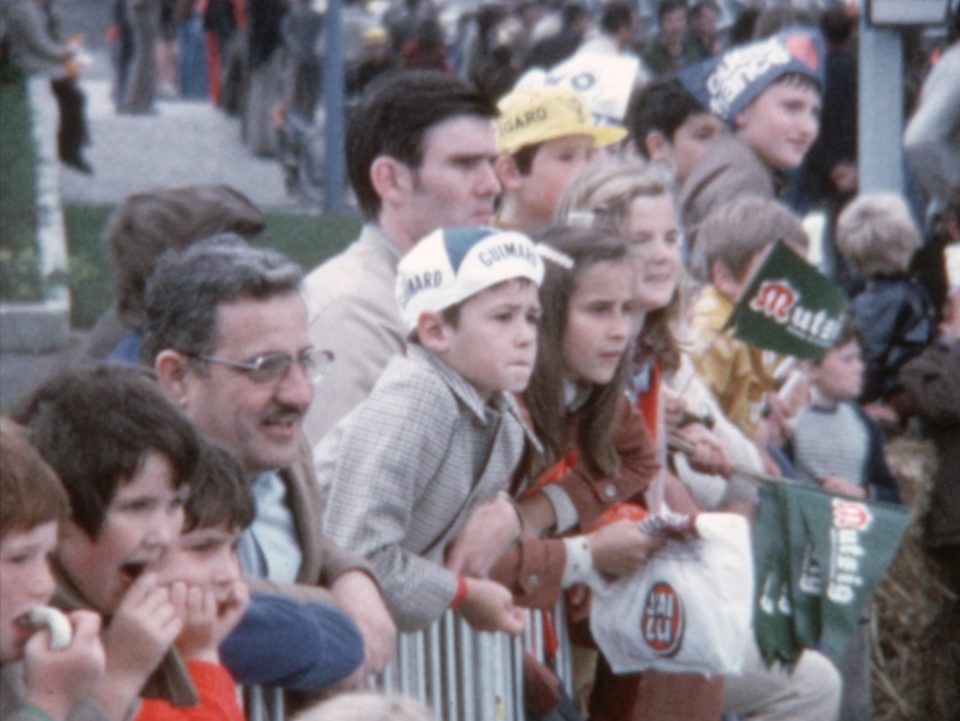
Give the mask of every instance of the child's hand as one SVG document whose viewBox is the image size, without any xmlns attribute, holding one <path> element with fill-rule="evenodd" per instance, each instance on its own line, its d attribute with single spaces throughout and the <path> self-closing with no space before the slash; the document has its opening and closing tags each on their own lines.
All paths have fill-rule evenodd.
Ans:
<svg viewBox="0 0 960 721">
<path fill-rule="evenodd" d="M 761 444 L 754 441 L 759 454 L 762 466 L 762 471 L 764 475 L 774 478 L 779 478 L 783 476 L 783 471 L 768 451 L 766 444 Z"/>
<path fill-rule="evenodd" d="M 883 427 L 888 428 L 897 428 L 900 424 L 900 417 L 896 410 L 889 405 L 879 401 L 863 405 L 864 412 L 872 419 Z"/>
<path fill-rule="evenodd" d="M 838 191 L 845 194 L 851 194 L 856 191 L 858 179 L 857 167 L 855 163 L 846 161 L 834 164 L 829 171 L 829 179 L 836 189 Z"/>
<path fill-rule="evenodd" d="M 92 611 L 79 610 L 68 614 L 73 630 L 72 640 L 66 648 L 54 651 L 50 650 L 50 630 L 43 629 L 34 634 L 24 647 L 23 673 L 26 701 L 42 710 L 55 721 L 64 721 L 72 707 L 83 698 L 88 696 L 96 683 L 105 673 L 105 658 L 104 649 L 99 637 L 100 627 L 100 616 Z"/>
<path fill-rule="evenodd" d="M 635 521 L 624 519 L 606 525 L 588 535 L 587 539 L 594 567 L 598 572 L 610 576 L 619 576 L 636 571 L 644 564 L 651 553 L 663 546 L 665 540 L 653 537 L 640 531 Z"/>
<path fill-rule="evenodd" d="M 204 589 L 198 586 L 190 586 L 178 581 L 170 585 L 170 598 L 178 614 L 183 620 L 182 630 L 176 638 L 175 645 L 184 659 L 202 660 L 217 663 L 219 659 L 214 631 L 217 619 L 217 603 L 213 591 Z"/>
<path fill-rule="evenodd" d="M 238 580 L 231 587 L 225 598 L 220 600 L 218 604 L 217 627 L 216 634 L 218 647 L 239 623 L 247 609 L 249 602 L 249 588 L 245 582 Z"/>
<path fill-rule="evenodd" d="M 798 367 L 794 366 L 789 372 L 785 380 L 776 393 L 770 395 L 771 410 L 775 413 L 775 417 L 782 420 L 785 427 L 785 433 L 789 435 L 791 421 L 810 404 L 811 394 L 811 388 L 809 380 L 804 372 Z"/>
<path fill-rule="evenodd" d="M 690 443 L 693 447 L 690 453 L 686 454 L 692 468 L 701 473 L 719 475 L 728 478 L 733 470 L 733 463 L 722 442 L 715 434 L 699 423 L 695 423 L 684 427 L 677 433 L 683 438 Z"/>
<path fill-rule="evenodd" d="M 449 547 L 445 566 L 455 575 L 466 575 L 485 578 L 498 559 L 521 537 L 522 525 L 517 508 L 505 497 L 499 494 L 475 508 L 458 536 Z"/>
<path fill-rule="evenodd" d="M 524 623 L 522 610 L 514 606 L 511 592 L 500 584 L 490 580 L 467 578 L 467 593 L 462 603 L 457 610 L 472 627 L 480 631 L 503 631 L 511 635 L 518 635 L 522 632 Z"/>
<path fill-rule="evenodd" d="M 851 483 L 841 477 L 828 475 L 820 478 L 819 481 L 822 488 L 831 493 L 842 495 L 853 498 L 862 499 L 866 498 L 867 493 L 864 487 Z"/>
<path fill-rule="evenodd" d="M 124 596 L 107 630 L 105 641 L 108 675 L 115 675 L 131 682 L 138 677 L 141 685 L 156 667 L 181 631 L 183 626 L 183 620 L 171 598 L 170 588 L 157 583 L 158 579 L 156 573 L 145 573 L 137 579 Z"/>
<path fill-rule="evenodd" d="M 171 598 L 184 619 L 183 629 L 174 644 L 184 658 L 219 663 L 219 646 L 240 621 L 249 601 L 249 592 L 245 583 L 237 581 L 224 593 L 218 594 L 211 590 L 205 590 L 195 586 L 187 586 L 181 582 L 174 583 L 171 588 Z"/>
<path fill-rule="evenodd" d="M 678 428 L 684 416 L 688 411 L 687 405 L 685 397 L 676 393 L 665 386 L 662 386 L 661 391 L 664 400 L 663 407 L 663 417 L 664 423 L 668 431 L 672 431 Z"/>
<path fill-rule="evenodd" d="M 783 444 L 792 432 L 791 424 L 794 414 L 794 410 L 791 405 L 785 402 L 777 394 L 769 394 L 767 398 L 767 415 L 758 424 L 758 429 L 764 425 L 767 442 L 778 446 Z"/>
</svg>

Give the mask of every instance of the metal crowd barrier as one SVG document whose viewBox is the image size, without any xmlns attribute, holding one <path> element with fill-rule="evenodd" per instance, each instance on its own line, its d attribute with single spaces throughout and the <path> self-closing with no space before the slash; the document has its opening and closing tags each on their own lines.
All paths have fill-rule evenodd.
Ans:
<svg viewBox="0 0 960 721">
<path fill-rule="evenodd" d="M 439 621 L 423 631 L 399 634 L 394 659 L 381 673 L 370 679 L 369 686 L 389 694 L 402 694 L 418 699 L 433 710 L 438 721 L 524 721 L 522 657 L 525 650 L 541 662 L 547 663 L 547 644 L 543 613 L 527 610 L 523 635 L 515 639 L 503 633 L 477 632 L 452 611 L 447 611 Z M 247 721 L 284 721 L 283 697 L 279 690 L 248 686 L 244 694 L 244 705 Z M 553 624 L 556 637 L 556 653 L 551 666 L 569 693 L 573 686 L 571 649 L 561 600 L 554 613 Z"/>
<path fill-rule="evenodd" d="M 524 721 L 522 657 L 525 650 L 540 662 L 547 662 L 543 613 L 527 610 L 524 634 L 516 639 L 501 633 L 485 633 L 476 631 L 450 610 L 436 624 L 421 632 L 400 634 L 394 659 L 383 672 L 371 680 L 371 686 L 388 694 L 397 693 L 411 696 L 423 702 L 433 710 L 438 721 Z M 557 649 L 552 666 L 568 691 L 572 688 L 572 657 L 561 602 L 554 615 Z"/>
<path fill-rule="evenodd" d="M 280 689 L 255 686 L 248 686 L 243 688 L 242 701 L 246 721 L 285 721 L 284 702 L 283 693 Z"/>
</svg>

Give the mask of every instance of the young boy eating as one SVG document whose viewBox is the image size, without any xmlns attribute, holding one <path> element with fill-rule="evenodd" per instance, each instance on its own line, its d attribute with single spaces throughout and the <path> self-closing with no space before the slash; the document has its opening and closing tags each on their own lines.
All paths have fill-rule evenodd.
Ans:
<svg viewBox="0 0 960 721">
<path fill-rule="evenodd" d="M 53 556 L 58 586 L 55 605 L 65 609 L 92 609 L 105 618 L 106 672 L 90 693 L 111 721 L 124 721 L 134 710 L 140 697 L 165 699 L 176 705 L 194 705 L 198 698 L 172 643 L 182 630 L 181 606 L 187 590 L 185 584 L 166 585 L 149 568 L 177 541 L 183 522 L 183 503 L 197 459 L 198 439 L 191 425 L 147 378 L 132 368 L 65 369 L 38 388 L 14 417 L 29 428 L 34 446 L 62 480 L 73 514 L 62 524 L 61 536 Z"/>
<path fill-rule="evenodd" d="M 618 126 L 597 126 L 592 121 L 586 103 L 576 91 L 555 86 L 514 91 L 498 103 L 500 113 L 496 125 L 498 157 L 494 168 L 502 187 L 497 219 L 497 225 L 533 234 L 550 223 L 563 193 L 590 162 L 596 149 L 623 140 L 627 130 Z"/>
<path fill-rule="evenodd" d="M 64 648 L 55 648 L 62 639 L 54 639 L 52 630 L 36 630 L 32 623 L 38 608 L 46 607 L 57 588 L 49 564 L 49 555 L 55 550 L 59 524 L 69 513 L 67 498 L 58 478 L 25 438 L 25 430 L 5 418 L 0 420 L 0 580 L 0 718 L 12 721 L 64 721 L 90 692 L 104 671 L 103 648 L 99 639 L 100 619 L 95 613 L 79 610 L 68 615 L 69 635 Z M 97 713 L 91 708 L 91 719 Z"/>
<path fill-rule="evenodd" d="M 512 394 L 525 389 L 533 369 L 540 312 L 537 290 L 543 276 L 543 263 L 534 244 L 523 234 L 486 228 L 439 229 L 422 240 L 400 261 L 396 290 L 402 318 L 410 340 L 407 357 L 394 357 L 368 398 L 333 429 L 315 449 L 316 473 L 326 496 L 324 527 L 333 540 L 369 557 L 398 628 L 409 631 L 424 628 L 440 618 L 447 608 L 455 608 L 474 628 L 518 633 L 523 625 L 507 588 L 488 580 L 458 576 L 443 568 L 445 549 L 463 527 L 472 508 L 507 489 L 529 439 Z"/>
</svg>

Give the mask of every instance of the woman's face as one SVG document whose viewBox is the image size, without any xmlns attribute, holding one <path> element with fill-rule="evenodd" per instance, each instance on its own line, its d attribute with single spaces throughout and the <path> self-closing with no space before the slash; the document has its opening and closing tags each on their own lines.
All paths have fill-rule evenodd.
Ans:
<svg viewBox="0 0 960 721">
<path fill-rule="evenodd" d="M 671 300 L 676 289 L 680 265 L 680 235 L 672 196 L 665 193 L 657 195 L 638 196 L 630 204 L 623 227 L 623 239 L 627 245 L 636 270 L 634 285 L 634 302 L 639 312 L 647 313 L 665 307 Z"/>
</svg>

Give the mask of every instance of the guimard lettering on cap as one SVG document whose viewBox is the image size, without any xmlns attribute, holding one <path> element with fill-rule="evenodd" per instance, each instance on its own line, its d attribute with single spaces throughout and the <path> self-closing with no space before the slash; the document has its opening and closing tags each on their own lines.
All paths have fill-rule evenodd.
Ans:
<svg viewBox="0 0 960 721">
<path fill-rule="evenodd" d="M 418 292 L 428 289 L 437 288 L 441 286 L 443 282 L 443 275 L 441 271 L 438 270 L 434 271 L 429 271 L 419 274 L 411 276 L 407 279 L 404 298 L 404 304 Z"/>
<path fill-rule="evenodd" d="M 489 267 L 499 261 L 515 258 L 527 260 L 531 265 L 536 266 L 538 261 L 536 253 L 525 245 L 521 245 L 515 242 L 507 242 L 478 252 L 478 258 L 485 267 Z"/>
<path fill-rule="evenodd" d="M 547 110 L 541 106 L 532 110 L 527 111 L 521 115 L 517 115 L 511 119 L 509 118 L 503 121 L 501 132 L 508 133 L 521 129 L 534 122 L 544 122 L 547 118 Z"/>
</svg>

